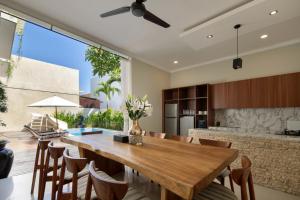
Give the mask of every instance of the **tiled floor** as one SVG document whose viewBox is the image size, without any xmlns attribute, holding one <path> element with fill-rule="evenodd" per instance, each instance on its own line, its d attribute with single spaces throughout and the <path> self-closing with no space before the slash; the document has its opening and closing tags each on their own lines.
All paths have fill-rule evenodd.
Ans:
<svg viewBox="0 0 300 200">
<path fill-rule="evenodd" d="M 37 187 L 38 183 L 36 181 L 35 191 L 34 196 L 30 194 L 32 175 L 32 172 L 27 174 L 10 177 L 6 179 L 0 179 L 0 200 L 37 200 Z M 152 183 L 151 184 L 150 180 L 142 176 L 132 175 L 131 170 L 127 168 L 126 173 L 125 180 L 138 189 L 139 191 L 144 193 L 153 200 L 160 199 L 160 188 L 158 184 Z M 50 200 L 51 198 L 50 192 L 51 188 L 51 184 L 47 183 L 45 195 L 44 200 Z M 118 177 L 119 180 L 125 178 L 123 177 Z"/>
<path fill-rule="evenodd" d="M 32 173 L 21 175 L 12 177 L 5 179 L 0 180 L 0 200 L 37 200 L 37 190 L 35 190 L 35 193 L 32 197 L 30 194 L 30 190 L 32 177 Z M 126 181 L 127 180 L 130 182 L 135 184 L 139 189 L 139 190 L 143 192 L 153 200 L 160 200 L 160 188 L 158 184 L 152 183 L 147 179 L 142 176 L 138 177 L 135 175 L 131 176 L 130 170 L 128 170 Z M 295 196 L 263 187 L 261 186 L 255 185 L 256 200 L 299 200 L 300 197 Z M 46 189 L 45 200 L 50 200 L 50 185 L 48 184 Z M 238 197 L 240 196 L 240 192 L 238 186 L 235 189 Z"/>
</svg>

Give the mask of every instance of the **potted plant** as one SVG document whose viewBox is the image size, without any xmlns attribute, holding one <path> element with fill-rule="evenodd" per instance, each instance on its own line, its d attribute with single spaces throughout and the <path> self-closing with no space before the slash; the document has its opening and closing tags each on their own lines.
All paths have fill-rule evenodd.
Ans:
<svg viewBox="0 0 300 200">
<path fill-rule="evenodd" d="M 133 122 L 132 126 L 129 131 L 129 143 L 132 144 L 138 145 L 142 145 L 142 130 L 139 125 L 139 119 L 143 117 L 146 117 L 151 116 L 152 112 L 152 107 L 149 103 L 147 99 L 147 95 L 142 98 L 138 97 L 128 96 L 127 100 L 125 102 L 126 109 L 126 113 Z"/>
<path fill-rule="evenodd" d="M 11 169 L 13 161 L 14 155 L 12 150 L 5 148 L 5 145 L 9 142 L 5 140 L 0 140 L 0 179 L 8 177 L 8 175 Z M 4 88 L 4 86 L 0 81 L 0 112 L 4 113 L 5 112 L 7 111 L 7 99 L 6 92 Z M 5 126 L 5 124 L 0 118 L 0 126 Z"/>
</svg>

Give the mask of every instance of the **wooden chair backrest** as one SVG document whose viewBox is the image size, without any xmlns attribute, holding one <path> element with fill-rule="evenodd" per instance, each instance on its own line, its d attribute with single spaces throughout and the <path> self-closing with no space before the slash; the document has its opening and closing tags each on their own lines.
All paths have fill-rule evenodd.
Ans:
<svg viewBox="0 0 300 200">
<path fill-rule="evenodd" d="M 61 174 L 59 184 L 58 195 L 58 199 L 64 199 L 63 187 L 64 177 L 66 168 L 71 174 L 72 172 L 72 186 L 71 199 L 73 200 L 77 200 L 78 196 L 78 191 L 77 193 L 78 187 L 78 173 L 82 171 L 85 167 L 88 161 L 86 158 L 76 158 L 71 156 L 68 149 L 66 149 L 63 153 L 63 160 L 61 170 Z M 91 195 L 89 194 L 88 194 L 89 196 Z"/>
<path fill-rule="evenodd" d="M 145 133 L 145 136 L 155 137 L 156 138 L 165 139 L 166 135 L 166 133 L 152 132 L 150 131 L 149 133 Z"/>
<path fill-rule="evenodd" d="M 52 177 L 50 180 L 52 179 L 52 186 L 51 199 L 54 199 L 56 193 L 57 187 L 57 180 L 61 179 L 60 178 L 61 172 L 60 174 L 58 173 L 59 165 L 58 161 L 63 155 L 63 153 L 65 149 L 65 147 L 59 146 L 54 146 L 53 142 L 50 142 L 48 145 L 48 149 L 46 159 L 46 166 L 43 177 L 46 179 L 49 177 L 50 178 L 48 174 L 48 172 L 50 168 L 50 158 L 53 159 L 53 166 L 51 167 L 52 169 Z M 43 196 L 44 195 L 45 185 L 43 185 L 43 191 L 41 195 Z M 46 184 L 45 182 L 42 184 Z M 45 179 L 44 181 L 46 181 Z"/>
<path fill-rule="evenodd" d="M 128 184 L 127 182 L 119 181 L 115 181 L 109 180 L 103 177 L 96 173 L 94 160 L 93 162 L 92 160 L 89 166 L 89 178 L 92 183 L 93 186 L 98 198 L 102 200 L 121 200 L 126 195 L 128 188 Z"/>
<path fill-rule="evenodd" d="M 201 145 L 206 145 L 213 146 L 217 147 L 230 148 L 232 144 L 231 142 L 223 141 L 215 140 L 205 139 L 201 139 L 200 137 L 199 141 Z"/>
<path fill-rule="evenodd" d="M 63 154 L 64 160 L 66 165 L 66 169 L 74 175 L 74 174 L 78 174 L 80 172 L 84 169 L 88 162 L 89 161 L 85 158 L 76 158 L 71 156 L 68 149 L 66 149 Z"/>
<path fill-rule="evenodd" d="M 252 163 L 251 162 L 247 156 L 242 156 L 241 158 L 242 168 L 232 170 L 232 177 L 235 183 L 241 187 L 241 200 L 248 200 L 247 187 L 247 182 L 248 184 L 248 188 L 249 192 L 250 200 L 255 200 L 255 195 L 254 191 L 253 180 L 251 170 Z"/>
<path fill-rule="evenodd" d="M 170 135 L 170 139 L 173 140 L 184 142 L 188 143 L 192 143 L 193 139 L 193 137 L 185 136 L 172 135 L 171 137 Z"/>
<path fill-rule="evenodd" d="M 48 140 L 43 140 L 39 139 L 38 142 L 38 149 L 42 151 L 44 151 L 48 148 L 48 144 L 52 141 Z"/>
<path fill-rule="evenodd" d="M 51 142 L 48 145 L 48 150 L 51 158 L 55 160 L 53 161 L 57 160 L 63 156 L 63 153 L 65 149 L 65 147 L 59 146 L 54 146 L 54 144 L 55 143 Z"/>
</svg>

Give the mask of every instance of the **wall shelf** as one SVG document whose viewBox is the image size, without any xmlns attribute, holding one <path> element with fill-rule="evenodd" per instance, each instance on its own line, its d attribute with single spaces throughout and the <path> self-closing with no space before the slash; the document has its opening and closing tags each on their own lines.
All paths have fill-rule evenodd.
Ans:
<svg viewBox="0 0 300 200">
<path fill-rule="evenodd" d="M 165 132 L 165 120 L 164 122 L 165 114 L 165 109 L 164 111 L 165 104 L 174 103 L 178 104 L 177 134 L 180 132 L 180 117 L 189 116 L 194 116 L 194 128 L 198 128 L 200 123 L 199 120 L 205 124 L 205 129 L 209 126 L 213 125 L 213 112 L 211 108 L 210 98 L 211 92 L 210 93 L 211 87 L 207 84 L 202 84 L 204 85 L 199 85 L 177 88 L 163 90 L 163 132 Z M 209 113 L 205 114 L 197 114 L 200 111 L 206 111 Z M 195 114 L 183 114 L 188 113 L 191 109 Z"/>
</svg>

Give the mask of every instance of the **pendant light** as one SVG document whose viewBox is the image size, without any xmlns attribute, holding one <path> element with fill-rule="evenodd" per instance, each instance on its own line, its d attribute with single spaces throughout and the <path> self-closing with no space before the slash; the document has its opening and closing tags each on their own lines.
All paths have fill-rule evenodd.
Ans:
<svg viewBox="0 0 300 200">
<path fill-rule="evenodd" d="M 235 28 L 237 33 L 236 43 L 237 51 L 237 55 L 236 59 L 233 60 L 233 67 L 234 69 L 238 69 L 242 68 L 242 60 L 243 59 L 239 58 L 239 40 L 238 35 L 239 37 L 239 31 L 238 33 L 240 26 L 241 28 L 241 24 L 238 24 L 234 26 L 234 30 Z"/>
</svg>

